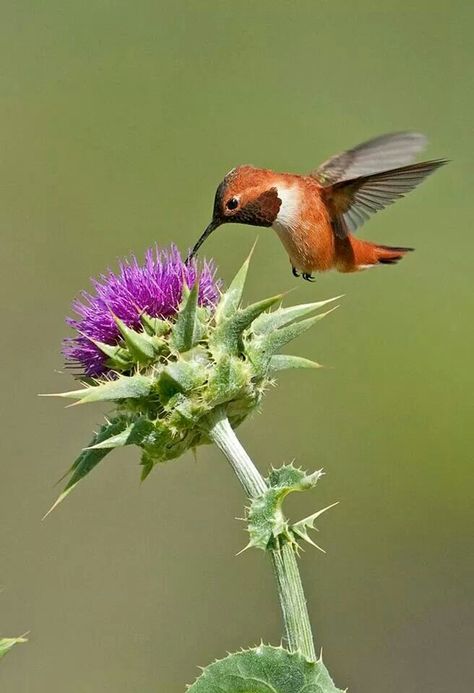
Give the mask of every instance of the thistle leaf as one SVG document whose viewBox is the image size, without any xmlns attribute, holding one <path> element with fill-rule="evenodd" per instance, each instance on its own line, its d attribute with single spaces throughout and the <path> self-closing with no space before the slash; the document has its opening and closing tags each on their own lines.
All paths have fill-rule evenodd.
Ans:
<svg viewBox="0 0 474 693">
<path fill-rule="evenodd" d="M 281 467 L 272 469 L 266 481 L 270 487 L 275 488 L 282 489 L 287 492 L 307 490 L 314 487 L 323 474 L 323 470 L 317 470 L 310 474 L 299 468 L 294 467 L 291 463 L 290 465 L 282 465 Z"/>
<path fill-rule="evenodd" d="M 248 513 L 248 530 L 250 538 L 247 548 L 252 547 L 263 550 L 273 549 L 277 547 L 279 539 L 291 541 L 292 537 L 289 533 L 288 524 L 282 512 L 281 507 L 282 501 L 286 494 L 277 489 L 269 488 L 260 496 L 251 500 L 251 504 Z"/>
<path fill-rule="evenodd" d="M 258 335 L 264 335 L 272 332 L 299 319 L 332 302 L 341 298 L 343 296 L 338 296 L 326 300 L 305 304 L 298 305 L 285 308 L 280 308 L 270 313 L 262 315 L 256 319 L 253 325 L 253 332 Z"/>
<path fill-rule="evenodd" d="M 250 537 L 249 545 L 264 550 L 275 547 L 280 540 L 294 542 L 294 537 L 289 531 L 290 527 L 282 511 L 282 504 L 284 499 L 289 493 L 301 491 L 314 487 L 322 474 L 321 470 L 309 475 L 301 469 L 297 469 L 292 465 L 285 465 L 277 469 L 272 470 L 267 480 L 269 488 L 256 498 L 252 499 L 248 513 L 248 529 Z"/>
<path fill-rule="evenodd" d="M 204 668 L 201 675 L 188 689 L 188 693 L 332 693 L 343 693 L 334 684 L 321 658 L 315 662 L 311 662 L 298 652 L 291 653 L 280 647 L 262 645 L 256 648 L 232 654 Z"/>
<path fill-rule="evenodd" d="M 152 385 L 152 378 L 139 374 L 131 376 L 120 375 L 117 379 L 104 381 L 78 390 L 46 396 L 55 396 L 65 398 L 75 399 L 82 404 L 84 403 L 146 397 L 150 392 Z"/>
<path fill-rule="evenodd" d="M 223 294 L 219 303 L 216 309 L 215 318 L 216 324 L 218 325 L 225 320 L 234 314 L 240 305 L 248 271 L 249 265 L 255 247 L 255 243 L 246 259 L 238 271 L 227 289 Z"/>
<path fill-rule="evenodd" d="M 171 342 L 174 349 L 179 352 L 183 352 L 187 351 L 193 347 L 195 343 L 195 333 L 197 329 L 198 283 L 196 280 L 191 290 L 183 290 L 183 299 L 177 314 L 176 320 L 172 328 Z"/>
<path fill-rule="evenodd" d="M 299 369 L 313 369 L 322 368 L 321 364 L 306 358 L 292 355 L 277 354 L 271 357 L 269 367 L 271 371 L 275 373 L 280 371 L 298 368 Z"/>
<path fill-rule="evenodd" d="M 0 638 L 0 658 L 6 655 L 15 645 L 19 643 L 23 643 L 27 642 L 27 638 L 23 637 L 18 637 L 14 638 Z"/>
</svg>

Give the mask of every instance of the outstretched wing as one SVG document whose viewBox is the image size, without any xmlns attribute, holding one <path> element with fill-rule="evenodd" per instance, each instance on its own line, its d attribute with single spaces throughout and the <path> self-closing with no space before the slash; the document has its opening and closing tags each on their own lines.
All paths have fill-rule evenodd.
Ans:
<svg viewBox="0 0 474 693">
<path fill-rule="evenodd" d="M 417 155 L 427 145 L 427 139 L 423 134 L 415 132 L 401 132 L 383 135 L 365 142 L 353 148 L 332 157 L 309 174 L 324 186 L 332 185 L 339 182 L 373 174 L 407 165 L 414 161 Z"/>
<path fill-rule="evenodd" d="M 418 163 L 339 182 L 324 189 L 324 196 L 330 213 L 333 229 L 338 238 L 343 238 L 356 230 L 360 226 L 373 214 L 399 199 L 414 188 L 439 167 L 446 164 L 446 159 Z"/>
<path fill-rule="evenodd" d="M 415 132 L 400 132 L 383 135 L 363 143 L 354 148 L 341 153 L 331 158 L 309 174 L 324 187 L 323 193 L 331 215 L 333 230 L 338 237 L 343 238 L 363 224 L 370 216 L 403 196 L 414 188 L 431 173 L 447 161 L 441 160 L 412 164 L 418 153 L 426 146 L 427 140 L 423 134 Z"/>
</svg>

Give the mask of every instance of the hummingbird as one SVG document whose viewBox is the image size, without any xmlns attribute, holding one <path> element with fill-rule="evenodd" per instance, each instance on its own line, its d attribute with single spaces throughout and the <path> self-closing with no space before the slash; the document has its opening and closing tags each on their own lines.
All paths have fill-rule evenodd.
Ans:
<svg viewBox="0 0 474 693">
<path fill-rule="evenodd" d="M 334 269 L 340 272 L 353 272 L 381 265 L 393 265 L 414 248 L 384 245 L 359 239 L 353 234 L 370 216 L 401 198 L 447 161 L 442 159 L 413 163 L 417 155 L 428 143 L 424 134 L 413 132 L 396 132 L 382 135 L 332 157 L 307 174 L 279 173 L 268 169 L 245 165 L 237 166 L 227 173 L 216 190 L 212 219 L 188 256 L 189 261 L 213 231 L 225 223 L 240 223 L 264 227 L 272 227 L 281 241 L 289 257 L 293 275 L 314 282 L 313 273 Z"/>
</svg>

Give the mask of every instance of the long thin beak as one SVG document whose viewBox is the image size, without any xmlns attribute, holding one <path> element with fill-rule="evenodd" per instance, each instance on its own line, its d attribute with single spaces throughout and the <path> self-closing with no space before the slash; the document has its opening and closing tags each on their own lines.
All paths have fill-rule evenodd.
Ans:
<svg viewBox="0 0 474 693">
<path fill-rule="evenodd" d="M 220 222 L 216 221 L 217 220 L 212 220 L 198 240 L 189 254 L 186 260 L 187 265 L 194 257 L 201 246 L 210 234 L 219 226 L 220 226 Z"/>
</svg>

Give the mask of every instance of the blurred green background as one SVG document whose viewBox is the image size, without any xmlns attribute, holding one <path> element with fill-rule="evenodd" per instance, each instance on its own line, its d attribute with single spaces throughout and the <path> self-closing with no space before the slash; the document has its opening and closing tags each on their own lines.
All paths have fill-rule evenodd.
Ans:
<svg viewBox="0 0 474 693">
<path fill-rule="evenodd" d="M 331 366 L 321 372 L 285 374 L 265 400 L 262 413 L 243 425 L 239 435 L 262 469 L 293 459 L 309 469 L 324 467 L 327 475 L 314 492 L 288 501 L 295 517 L 338 499 L 342 503 L 320 522 L 320 540 L 328 555 L 306 550 L 301 562 L 316 640 L 338 685 L 354 693 L 470 690 L 472 654 L 472 523 L 473 373 L 472 91 L 468 91 L 472 57 L 472 2 L 341 2 L 264 0 L 131 3 L 109 0 L 76 3 L 3 0 L 0 11 L 0 165 L 2 419 L 0 482 L 0 635 L 31 631 L 30 644 L 19 647 L 0 666 L 0 691 L 7 693 L 86 693 L 179 692 L 196 677 L 198 666 L 262 639 L 278 644 L 281 628 L 272 574 L 262 552 L 234 556 L 244 543 L 241 490 L 219 452 L 209 447 L 158 469 L 140 486 L 137 453 L 131 449 L 111 456 L 45 523 L 40 518 L 58 493 L 53 486 L 102 418 L 100 408 L 64 409 L 60 401 L 38 399 L 36 393 L 71 389 L 72 377 L 55 372 L 63 367 L 59 348 L 71 300 L 90 279 L 125 254 L 176 241 L 184 251 L 209 222 L 215 186 L 231 167 L 242 162 L 303 173 L 339 150 L 386 131 L 414 128 L 430 135 L 429 157 L 447 156 L 454 161 L 408 197 L 364 226 L 363 238 L 418 248 L 402 264 L 356 275 L 326 274 L 313 285 L 292 279 L 285 253 L 271 230 L 229 225 L 214 234 L 206 246 L 227 281 L 259 236 L 247 292 L 248 301 L 295 287 L 288 302 L 303 302 L 345 293 L 341 308 L 296 344 L 296 352 Z"/>
</svg>

